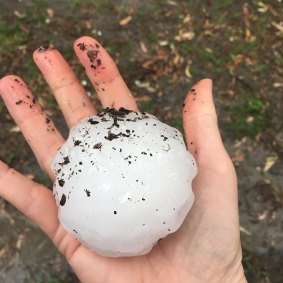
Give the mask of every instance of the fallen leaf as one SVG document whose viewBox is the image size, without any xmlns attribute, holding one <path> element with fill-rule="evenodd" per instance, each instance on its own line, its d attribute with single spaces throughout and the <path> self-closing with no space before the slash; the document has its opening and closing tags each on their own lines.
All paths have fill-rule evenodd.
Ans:
<svg viewBox="0 0 283 283">
<path fill-rule="evenodd" d="M 145 88 L 149 87 L 150 83 L 149 85 L 149 82 L 145 81 L 144 82 L 137 80 L 135 80 L 135 85 L 140 88 Z"/>
<path fill-rule="evenodd" d="M 174 1 L 168 0 L 167 3 L 168 4 L 172 6 L 176 6 L 178 4 Z"/>
<path fill-rule="evenodd" d="M 145 44 L 143 44 L 145 43 L 141 41 L 140 44 L 140 48 L 143 53 L 148 53 L 148 50 Z"/>
<path fill-rule="evenodd" d="M 19 250 L 21 250 L 22 245 L 25 239 L 25 235 L 24 234 L 20 234 L 17 239 L 16 244 L 16 248 Z"/>
<path fill-rule="evenodd" d="M 244 161 L 245 157 L 244 154 L 238 152 L 237 151 L 231 159 L 233 163 L 237 163 L 236 164 L 241 162 Z"/>
<path fill-rule="evenodd" d="M 128 24 L 132 19 L 132 16 L 128 16 L 124 18 L 125 19 L 120 20 L 119 24 L 122 26 L 124 26 Z"/>
<path fill-rule="evenodd" d="M 151 101 L 151 100 L 150 96 L 146 95 L 143 96 L 137 97 L 136 96 L 136 101 L 139 102 L 146 102 Z"/>
<path fill-rule="evenodd" d="M 0 258 L 5 256 L 5 255 L 9 250 L 9 244 L 7 244 L 2 248 L 0 250 Z"/>
<path fill-rule="evenodd" d="M 270 23 L 276 28 L 277 28 L 280 33 L 283 33 L 283 25 L 281 22 L 280 24 L 273 21 Z"/>
<path fill-rule="evenodd" d="M 162 40 L 164 41 L 158 41 L 159 45 L 162 46 L 166 46 L 170 43 L 166 40 Z"/>
<path fill-rule="evenodd" d="M 233 148 L 238 148 L 247 142 L 247 138 L 245 137 L 244 137 L 240 140 L 236 140 L 234 144 L 233 143 Z"/>
<path fill-rule="evenodd" d="M 86 22 L 85 20 L 85 25 L 88 30 L 91 30 L 93 28 L 92 23 L 92 21 L 88 20 Z"/>
<path fill-rule="evenodd" d="M 246 119 L 246 123 L 250 124 L 251 123 L 254 121 L 254 117 L 252 116 L 248 116 Z"/>
<path fill-rule="evenodd" d="M 185 70 L 185 74 L 188 78 L 192 78 L 192 76 L 190 70 L 190 66 L 188 65 Z"/>
<path fill-rule="evenodd" d="M 258 2 L 257 4 L 258 6 L 257 11 L 261 13 L 264 13 L 268 11 L 268 5 L 267 5 L 262 2 Z"/>
<path fill-rule="evenodd" d="M 278 156 L 276 155 L 272 155 L 274 156 L 270 156 L 265 159 L 265 164 L 263 170 L 263 172 L 265 172 L 269 171 L 274 164 L 275 164 L 278 159 Z"/>
<path fill-rule="evenodd" d="M 55 112 L 54 114 L 54 111 L 50 110 L 46 110 L 44 111 L 46 115 L 52 117 L 50 116 L 54 116 Z"/>
<path fill-rule="evenodd" d="M 278 82 L 274 82 L 276 83 L 273 83 L 273 87 L 278 88 L 279 88 L 283 87 L 283 83 Z"/>
<path fill-rule="evenodd" d="M 191 17 L 190 14 L 188 14 L 184 17 L 183 22 L 183 23 L 187 23 L 191 21 Z"/>
<path fill-rule="evenodd" d="M 47 103 L 45 99 L 40 96 L 41 97 L 38 97 L 37 101 L 39 105 L 43 108 L 45 107 Z"/>
<path fill-rule="evenodd" d="M 153 60 L 147 60 L 149 61 L 145 61 L 142 65 L 142 67 L 146 69 L 150 67 L 155 61 Z"/>
<path fill-rule="evenodd" d="M 25 14 L 24 13 L 20 13 L 18 10 L 14 10 L 14 12 L 15 16 L 21 19 L 25 17 Z"/>
<path fill-rule="evenodd" d="M 242 226 L 240 226 L 240 232 L 241 232 L 246 235 L 248 236 L 252 236 L 252 233 L 248 230 Z"/>
<path fill-rule="evenodd" d="M 252 34 L 249 28 L 247 27 L 246 26 L 245 33 L 245 41 L 250 42 L 254 42 L 256 40 L 256 36 L 252 35 Z"/>
<path fill-rule="evenodd" d="M 176 53 L 174 58 L 173 61 L 174 65 L 178 65 L 179 61 L 180 63 L 181 58 L 179 54 L 177 53 Z"/>
<path fill-rule="evenodd" d="M 51 18 L 54 16 L 54 10 L 50 8 L 47 8 L 46 11 L 48 16 Z"/>
<path fill-rule="evenodd" d="M 258 220 L 260 221 L 264 220 L 267 216 L 268 215 L 268 211 L 266 210 L 262 212 L 258 212 L 257 217 Z"/>
<path fill-rule="evenodd" d="M 9 132 L 13 133 L 17 133 L 21 132 L 20 128 L 17 126 L 12 127 L 9 131 Z"/>
<path fill-rule="evenodd" d="M 32 174 L 27 174 L 24 176 L 31 180 L 34 180 L 35 178 L 36 177 Z"/>
<path fill-rule="evenodd" d="M 192 31 L 188 31 L 190 32 L 183 32 L 185 33 L 179 32 L 179 34 L 173 38 L 177 41 L 191 40 L 195 37 L 195 33 Z"/>
</svg>

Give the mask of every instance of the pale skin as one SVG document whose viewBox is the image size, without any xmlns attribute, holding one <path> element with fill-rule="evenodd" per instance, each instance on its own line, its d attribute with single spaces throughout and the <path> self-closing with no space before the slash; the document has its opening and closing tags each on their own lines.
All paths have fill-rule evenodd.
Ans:
<svg viewBox="0 0 283 283">
<path fill-rule="evenodd" d="M 8 201 L 39 226 L 66 258 L 81 282 L 89 283 L 132 282 L 198 282 L 221 283 L 246 282 L 241 261 L 242 257 L 239 228 L 237 189 L 237 181 L 234 168 L 221 140 L 217 123 L 217 118 L 212 96 L 212 82 L 207 78 L 197 83 L 187 95 L 183 108 L 183 122 L 188 149 L 195 157 L 198 165 L 198 174 L 193 183 L 193 189 L 196 199 L 192 208 L 180 229 L 159 242 L 149 254 L 137 257 L 119 258 L 106 258 L 86 249 L 72 236 L 63 229 L 57 218 L 57 208 L 51 191 L 43 186 L 32 181 L 0 161 L 0 197 Z M 36 102 L 23 81 L 18 77 L 11 75 L 0 79 L 0 93 L 11 115 L 20 128 L 24 136 L 31 147 L 42 169 L 54 180 L 54 176 L 50 168 L 50 164 L 60 146 L 64 143 L 64 139 Z M 34 60 L 54 94 L 69 127 L 76 125 L 83 118 L 96 114 L 95 106 L 91 104 L 83 88 L 68 64 L 56 49 L 49 49 L 43 52 L 34 51 Z M 95 40 L 89 37 L 81 37 L 74 44 L 75 51 L 97 93 L 103 107 L 126 108 L 138 111 L 135 100 L 122 78 L 117 68 L 108 54 Z M 87 50 L 99 50 L 94 67 Z M 86 45 L 85 50 L 80 43 Z"/>
</svg>

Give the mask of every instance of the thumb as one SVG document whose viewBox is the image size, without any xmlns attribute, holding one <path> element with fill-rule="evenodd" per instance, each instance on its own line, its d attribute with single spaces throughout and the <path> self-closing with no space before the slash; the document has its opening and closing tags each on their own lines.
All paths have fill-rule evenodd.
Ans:
<svg viewBox="0 0 283 283">
<path fill-rule="evenodd" d="M 228 157 L 223 145 L 220 134 L 217 122 L 217 116 L 213 100 L 212 91 L 212 79 L 203 79 L 193 86 L 186 97 L 183 107 L 183 120 L 184 128 L 188 149 L 194 156 L 199 165 L 206 165 L 213 164 L 213 168 L 216 162 L 221 166 L 221 163 L 217 162 L 217 160 Z"/>
</svg>

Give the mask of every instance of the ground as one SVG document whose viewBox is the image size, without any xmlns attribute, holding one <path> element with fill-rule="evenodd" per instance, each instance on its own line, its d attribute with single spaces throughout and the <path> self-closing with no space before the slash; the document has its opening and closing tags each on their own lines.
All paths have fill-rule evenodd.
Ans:
<svg viewBox="0 0 283 283">
<path fill-rule="evenodd" d="M 47 41 L 57 47 L 68 60 L 85 86 L 92 100 L 98 102 L 72 50 L 72 42 L 81 35 L 94 36 L 104 45 L 115 60 L 122 74 L 136 98 L 141 109 L 152 113 L 162 120 L 178 128 L 182 129 L 181 108 L 185 94 L 196 80 L 210 76 L 214 81 L 214 97 L 219 117 L 219 124 L 224 142 L 237 170 L 239 185 L 239 202 L 244 268 L 249 282 L 266 283 L 282 282 L 283 242 L 282 228 L 283 224 L 282 206 L 283 202 L 283 133 L 282 129 L 283 111 L 282 91 L 283 87 L 283 27 L 282 20 L 283 6 L 281 0 L 245 1 L 220 0 L 192 1 L 138 1 L 134 0 L 104 1 L 76 0 L 48 1 L 44 0 L 10 1 L 0 0 L 0 76 L 13 73 L 21 76 L 29 85 L 41 105 L 55 121 L 66 137 L 67 130 L 56 103 L 44 81 L 32 61 L 32 51 Z M 0 234 L 0 282 L 29 282 L 78 282 L 64 260 L 52 246 L 49 240 L 30 222 L 6 202 L 0 199 L 0 231 L 5 231 Z M 27 144 L 0 100 L 0 158 L 27 176 L 50 186 L 50 181 L 41 171 Z"/>
</svg>

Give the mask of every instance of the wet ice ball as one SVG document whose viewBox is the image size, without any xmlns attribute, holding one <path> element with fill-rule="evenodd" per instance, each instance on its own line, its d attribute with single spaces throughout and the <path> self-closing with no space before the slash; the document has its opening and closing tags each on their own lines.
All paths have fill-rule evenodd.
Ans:
<svg viewBox="0 0 283 283">
<path fill-rule="evenodd" d="M 70 130 L 69 138 L 59 151 L 52 163 L 52 169 L 56 176 L 53 191 L 59 211 L 59 219 L 64 228 L 73 235 L 85 246 L 104 256 L 133 256 L 147 254 L 158 240 L 175 231 L 179 228 L 191 207 L 194 199 L 191 187 L 191 183 L 197 171 L 194 158 L 189 154 L 179 131 L 161 122 L 155 117 L 150 114 L 130 111 L 123 108 L 117 110 L 107 108 L 99 115 L 86 118 Z"/>
</svg>

